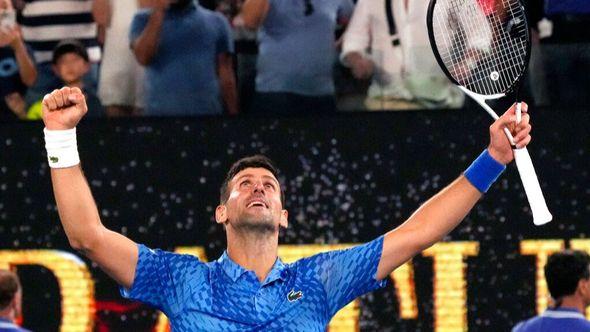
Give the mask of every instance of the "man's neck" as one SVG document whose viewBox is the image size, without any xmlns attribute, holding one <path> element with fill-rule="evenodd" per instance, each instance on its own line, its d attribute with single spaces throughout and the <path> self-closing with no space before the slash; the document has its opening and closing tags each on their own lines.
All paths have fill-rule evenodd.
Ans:
<svg viewBox="0 0 590 332">
<path fill-rule="evenodd" d="M 0 311 L 0 319 L 7 321 L 14 322 L 15 318 L 15 314 L 13 309 L 11 308 L 7 308 L 5 309 Z"/>
<path fill-rule="evenodd" d="M 586 307 L 583 300 L 578 297 L 579 296 L 571 295 L 573 296 L 568 296 L 564 297 L 561 303 L 560 308 L 573 308 L 578 310 L 579 312 L 584 313 L 585 311 L 585 307 Z"/>
<path fill-rule="evenodd" d="M 259 281 L 263 282 L 272 269 L 278 256 L 278 233 L 271 233 L 265 234 L 239 233 L 231 231 L 227 233 L 227 240 L 228 244 L 227 251 L 229 257 L 237 264 L 248 270 L 254 271 Z"/>
</svg>

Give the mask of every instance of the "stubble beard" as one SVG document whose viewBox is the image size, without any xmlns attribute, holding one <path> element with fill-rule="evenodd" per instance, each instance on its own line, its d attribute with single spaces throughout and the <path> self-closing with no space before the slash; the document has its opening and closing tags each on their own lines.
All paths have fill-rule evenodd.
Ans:
<svg viewBox="0 0 590 332">
<path fill-rule="evenodd" d="M 238 222 L 234 223 L 234 228 L 240 231 L 250 233 L 266 234 L 273 233 L 277 231 L 278 226 L 270 215 L 258 216 L 247 216 L 242 217 Z"/>
</svg>

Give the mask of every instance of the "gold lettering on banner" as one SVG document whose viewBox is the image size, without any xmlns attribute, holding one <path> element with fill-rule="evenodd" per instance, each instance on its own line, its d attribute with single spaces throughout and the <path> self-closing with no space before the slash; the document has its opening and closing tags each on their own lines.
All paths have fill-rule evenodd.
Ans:
<svg viewBox="0 0 590 332">
<path fill-rule="evenodd" d="M 579 250 L 584 251 L 590 254 L 590 239 L 574 239 L 570 240 L 570 248 L 574 250 Z M 586 308 L 586 317 L 590 319 L 590 308 Z"/>
<path fill-rule="evenodd" d="M 468 326 L 467 321 L 467 284 L 465 274 L 466 264 L 463 260 L 468 256 L 477 256 L 479 248 L 478 242 L 470 242 L 453 242 L 439 243 L 424 251 L 423 255 L 429 257 L 433 257 L 434 265 L 434 324 L 436 332 L 467 331 Z"/>
<path fill-rule="evenodd" d="M 59 331 L 88 332 L 93 330 L 95 313 L 94 282 L 87 266 L 79 257 L 68 252 L 53 250 L 0 250 L 0 269 L 14 269 L 21 265 L 38 265 L 46 268 L 54 274 L 58 283 L 61 295 L 62 319 Z M 477 256 L 480 245 L 476 242 L 450 242 L 437 244 L 423 252 L 424 256 L 434 258 L 434 328 L 435 332 L 467 331 L 467 287 L 465 273 L 466 265 L 465 258 L 469 256 Z M 546 240 L 523 240 L 520 244 L 520 254 L 525 255 L 533 255 L 536 259 L 536 308 L 538 313 L 543 312 L 548 305 L 549 297 L 543 269 L 549 255 L 564 248 L 565 241 L 560 239 L 548 239 Z M 408 262 L 392 272 L 390 276 L 394 282 L 398 299 L 400 317 L 406 319 L 418 319 L 418 313 L 414 277 L 414 269 L 412 263 Z M 337 245 L 279 245 L 279 256 L 287 263 L 323 252 L 348 248 L 356 244 L 341 244 Z M 354 301 L 343 308 L 334 316 L 329 326 L 330 332 L 358 331 L 359 309 L 358 302 Z M 194 255 L 204 262 L 208 261 L 203 247 L 177 247 L 177 253 Z M 571 239 L 570 244 L 571 249 L 590 251 L 590 239 Z M 170 331 L 168 321 L 164 315 L 160 315 L 155 331 L 160 332 Z M 586 314 L 590 318 L 590 310 Z"/>
<path fill-rule="evenodd" d="M 525 240 L 520 242 L 520 253 L 523 255 L 532 255 L 536 256 L 536 307 L 538 315 L 541 313 L 547 308 L 550 297 L 547 287 L 546 281 L 544 277 L 544 267 L 550 254 L 564 249 L 564 241 L 555 239 L 553 240 Z"/>
<path fill-rule="evenodd" d="M 62 314 L 60 331 L 65 332 L 83 332 L 92 331 L 95 312 L 94 291 L 94 282 L 88 269 L 85 263 L 77 256 L 67 252 L 55 250 L 0 250 L 0 268 L 5 269 L 12 269 L 19 265 L 39 265 L 45 267 L 53 273 L 57 280 L 60 289 Z"/>
<path fill-rule="evenodd" d="M 390 278 L 394 281 L 394 285 L 399 305 L 399 311 L 401 319 L 414 319 L 418 318 L 417 302 L 412 261 L 408 261 L 408 262 L 400 266 L 390 274 Z"/>
<path fill-rule="evenodd" d="M 197 257 L 200 261 L 204 262 L 208 261 L 204 247 L 179 247 L 175 249 L 175 253 L 191 255 Z M 157 332 L 170 332 L 169 319 L 162 313 L 160 313 L 158 319 L 157 324 L 155 330 Z"/>
</svg>

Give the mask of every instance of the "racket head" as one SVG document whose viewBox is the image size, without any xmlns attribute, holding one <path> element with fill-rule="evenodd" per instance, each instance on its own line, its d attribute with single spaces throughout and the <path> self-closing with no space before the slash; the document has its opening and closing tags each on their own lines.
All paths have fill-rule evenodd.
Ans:
<svg viewBox="0 0 590 332">
<path fill-rule="evenodd" d="M 499 98 L 517 89 L 529 63 L 531 47 L 529 30 L 523 5 L 520 0 L 430 0 L 427 16 L 427 27 L 431 46 L 436 59 L 443 72 L 453 83 L 487 99 Z"/>
</svg>

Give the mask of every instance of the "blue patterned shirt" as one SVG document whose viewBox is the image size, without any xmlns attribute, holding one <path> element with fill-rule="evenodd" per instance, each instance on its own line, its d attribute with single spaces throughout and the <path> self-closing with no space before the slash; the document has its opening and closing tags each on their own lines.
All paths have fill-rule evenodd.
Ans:
<svg viewBox="0 0 590 332">
<path fill-rule="evenodd" d="M 124 297 L 140 301 L 159 309 L 168 316 L 173 331 L 325 331 L 328 324 L 337 311 L 360 295 L 384 286 L 386 281 L 379 281 L 375 278 L 383 244 L 383 236 L 370 242 L 348 249 L 323 253 L 299 260 L 291 264 L 284 264 L 278 258 L 264 282 L 260 283 L 254 272 L 245 269 L 233 262 L 225 252 L 217 261 L 205 263 L 190 255 L 184 255 L 151 249 L 139 244 L 139 256 L 132 289 L 120 289 Z"/>
</svg>

